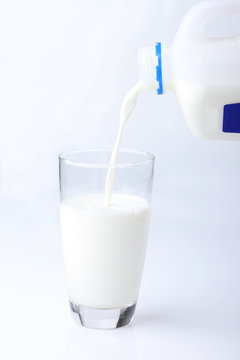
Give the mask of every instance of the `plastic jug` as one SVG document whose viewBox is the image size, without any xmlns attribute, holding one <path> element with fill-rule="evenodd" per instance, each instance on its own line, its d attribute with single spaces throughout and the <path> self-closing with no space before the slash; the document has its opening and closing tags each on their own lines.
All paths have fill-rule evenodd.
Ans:
<svg viewBox="0 0 240 360">
<path fill-rule="evenodd" d="M 240 13 L 240 1 L 204 1 L 199 3 L 188 12 L 181 23 L 171 47 L 157 42 L 155 46 L 141 48 L 139 52 L 139 74 L 140 80 L 146 89 L 156 89 L 158 94 L 164 94 L 171 89 L 175 91 L 187 123 L 193 134 L 203 139 L 228 140 L 240 140 L 240 33 L 230 37 L 208 37 L 204 31 L 207 23 L 218 16 Z"/>
</svg>

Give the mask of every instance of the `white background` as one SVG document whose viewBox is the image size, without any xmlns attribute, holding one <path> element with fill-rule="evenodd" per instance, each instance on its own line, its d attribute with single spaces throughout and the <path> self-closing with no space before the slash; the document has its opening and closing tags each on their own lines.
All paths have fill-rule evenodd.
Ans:
<svg viewBox="0 0 240 360">
<path fill-rule="evenodd" d="M 112 146 L 117 129 L 121 102 L 126 92 L 137 80 L 137 51 L 139 46 L 150 45 L 157 41 L 171 41 L 182 17 L 197 0 L 101 0 L 56 1 L 52 0 L 3 0 L 0 5 L 0 189 L 0 237 L 0 354 L 2 359 L 137 359 L 240 359 L 240 293 L 239 289 L 240 271 L 240 224 L 239 220 L 240 200 L 240 188 L 239 143 L 205 142 L 193 137 L 187 127 L 174 94 L 170 93 L 161 97 L 151 93 L 141 94 L 136 109 L 127 125 L 122 145 L 150 151 L 156 155 L 156 168 L 153 197 L 152 223 L 141 291 L 135 318 L 131 326 L 113 331 L 96 331 L 75 326 L 72 322 L 68 306 L 59 231 L 58 198 L 58 153 L 69 148 L 84 147 Z M 212 31 L 221 34 L 235 32 L 239 21 L 232 17 L 212 26 Z"/>
</svg>

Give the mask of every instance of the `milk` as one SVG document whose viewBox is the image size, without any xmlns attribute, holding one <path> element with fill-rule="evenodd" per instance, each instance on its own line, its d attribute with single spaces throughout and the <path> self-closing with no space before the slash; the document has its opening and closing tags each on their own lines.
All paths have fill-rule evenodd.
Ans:
<svg viewBox="0 0 240 360">
<path fill-rule="evenodd" d="M 70 302 L 94 308 L 120 308 L 136 303 L 138 294 L 145 253 L 148 232 L 150 209 L 146 200 L 133 196 L 113 193 L 110 205 L 106 207 L 104 203 L 104 194 L 94 194 L 64 199 L 61 205 L 61 229 L 66 271 L 68 280 Z"/>
<path fill-rule="evenodd" d="M 119 151 L 120 143 L 125 125 L 133 110 L 136 104 L 138 98 L 139 92 L 143 89 L 143 85 L 139 82 L 127 93 L 122 104 L 120 115 L 120 121 L 117 135 L 110 160 L 109 167 L 106 179 L 105 188 L 105 206 L 109 206 L 114 185 L 115 177 L 116 175 Z"/>
</svg>

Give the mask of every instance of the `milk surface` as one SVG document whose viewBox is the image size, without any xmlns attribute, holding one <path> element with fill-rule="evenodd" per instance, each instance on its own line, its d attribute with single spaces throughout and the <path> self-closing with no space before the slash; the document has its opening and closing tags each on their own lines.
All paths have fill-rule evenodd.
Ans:
<svg viewBox="0 0 240 360">
<path fill-rule="evenodd" d="M 145 254 L 149 223 L 150 207 L 146 200 L 134 196 L 112 193 L 111 204 L 106 207 L 104 203 L 104 194 L 94 194 L 65 199 L 61 205 L 61 222 L 62 238 L 66 271 L 68 280 L 70 302 L 94 308 L 120 308 L 136 303 L 139 289 Z"/>
</svg>

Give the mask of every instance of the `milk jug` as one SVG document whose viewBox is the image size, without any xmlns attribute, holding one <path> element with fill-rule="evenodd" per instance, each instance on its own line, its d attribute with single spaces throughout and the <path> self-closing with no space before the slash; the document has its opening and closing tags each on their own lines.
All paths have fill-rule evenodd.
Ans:
<svg viewBox="0 0 240 360">
<path fill-rule="evenodd" d="M 171 89 L 175 91 L 186 121 L 193 134 L 201 138 L 217 140 L 240 140 L 240 34 L 226 37 L 208 37 L 205 32 L 205 28 L 208 22 L 219 16 L 240 13 L 240 1 L 214 0 L 216 1 L 204 1 L 199 3 L 188 12 L 181 23 L 171 46 L 156 42 L 155 46 L 140 48 L 139 53 L 139 78 L 145 89 L 156 89 L 158 94 L 165 94 Z"/>
</svg>

